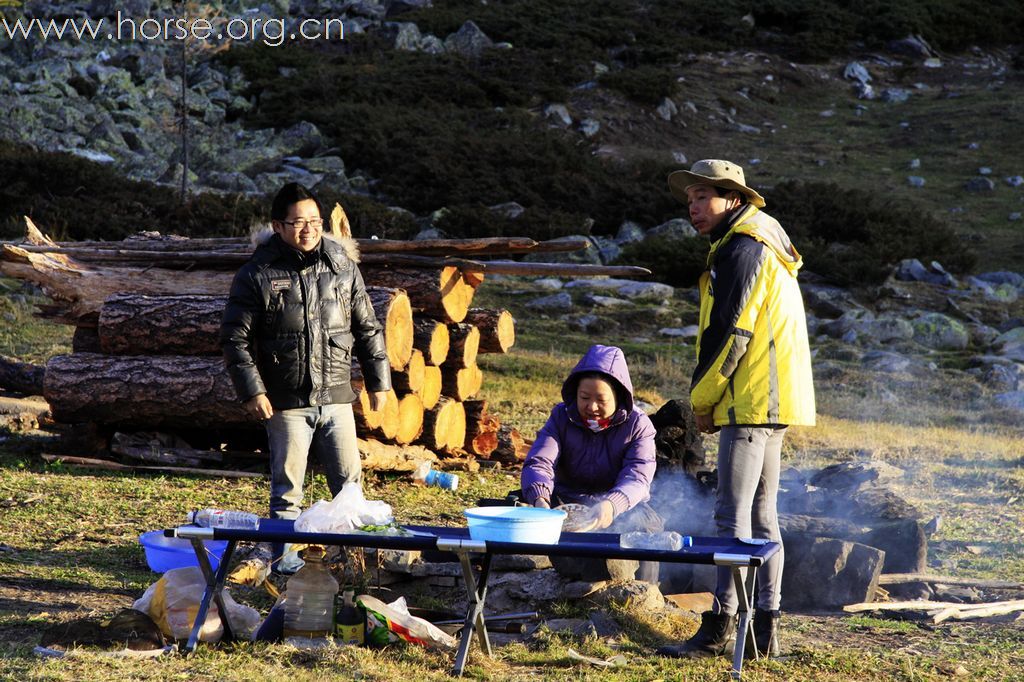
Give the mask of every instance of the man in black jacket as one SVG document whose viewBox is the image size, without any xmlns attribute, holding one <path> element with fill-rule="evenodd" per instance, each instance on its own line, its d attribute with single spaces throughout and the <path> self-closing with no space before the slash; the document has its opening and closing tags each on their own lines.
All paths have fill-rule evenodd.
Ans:
<svg viewBox="0 0 1024 682">
<path fill-rule="evenodd" d="M 392 385 L 382 329 L 377 321 L 357 265 L 358 255 L 354 239 L 323 238 L 323 210 L 315 196 L 303 186 L 292 182 L 281 189 L 271 204 L 272 231 L 235 276 L 221 327 L 221 347 L 237 394 L 251 414 L 265 422 L 270 447 L 271 469 L 270 517 L 293 519 L 300 513 L 308 454 L 313 453 L 324 463 L 332 496 L 337 494 L 345 483 L 361 481 L 361 465 L 351 404 L 358 398 L 350 385 L 351 357 L 353 351 L 359 359 L 364 382 L 373 409 L 381 409 Z"/>
</svg>

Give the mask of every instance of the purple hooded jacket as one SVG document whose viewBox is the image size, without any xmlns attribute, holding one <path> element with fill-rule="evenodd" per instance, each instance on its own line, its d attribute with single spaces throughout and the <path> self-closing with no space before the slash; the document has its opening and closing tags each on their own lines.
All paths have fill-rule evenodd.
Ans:
<svg viewBox="0 0 1024 682">
<path fill-rule="evenodd" d="M 562 503 L 575 502 L 590 505 L 609 499 L 618 515 L 649 499 L 651 482 L 655 471 L 655 430 L 650 420 L 633 402 L 633 389 L 624 355 L 618 347 L 593 345 L 571 372 L 562 387 L 563 402 L 554 407 L 546 423 L 539 432 L 523 466 L 521 484 L 525 500 L 531 504 L 539 499 L 550 500 L 554 493 Z M 597 371 L 605 375 L 615 390 L 617 404 L 609 427 L 599 432 L 590 431 L 576 409 L 576 392 L 580 374 Z"/>
</svg>

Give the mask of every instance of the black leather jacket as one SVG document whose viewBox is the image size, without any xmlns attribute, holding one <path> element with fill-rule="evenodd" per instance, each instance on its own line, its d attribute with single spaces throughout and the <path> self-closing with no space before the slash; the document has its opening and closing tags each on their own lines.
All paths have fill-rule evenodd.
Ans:
<svg viewBox="0 0 1024 682">
<path fill-rule="evenodd" d="M 359 359 L 366 391 L 389 391 L 391 382 L 382 329 L 376 318 L 357 265 L 345 245 L 325 237 L 315 250 L 305 254 L 289 246 L 275 234 L 257 248 L 250 260 L 235 276 L 221 326 L 220 340 L 226 364 L 238 397 L 244 402 L 264 392 L 275 409 L 281 409 L 353 402 L 357 397 L 350 384 L 351 358 L 353 350 Z"/>
</svg>

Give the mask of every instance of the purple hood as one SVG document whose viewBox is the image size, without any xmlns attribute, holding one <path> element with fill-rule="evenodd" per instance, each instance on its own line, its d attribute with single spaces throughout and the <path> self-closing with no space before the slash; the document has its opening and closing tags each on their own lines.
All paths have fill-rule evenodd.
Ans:
<svg viewBox="0 0 1024 682">
<path fill-rule="evenodd" d="M 612 502 L 617 515 L 648 499 L 655 468 L 655 431 L 648 417 L 634 405 L 632 384 L 624 355 L 620 349 L 612 346 L 593 345 L 571 372 L 562 386 L 563 402 L 554 407 L 544 427 L 540 430 L 523 467 L 521 483 L 525 499 L 532 504 L 538 499 L 594 504 L 606 499 Z M 595 434 L 583 423 L 576 409 L 576 389 L 581 373 L 599 372 L 608 378 L 616 393 L 617 405 L 608 428 Z"/>
</svg>

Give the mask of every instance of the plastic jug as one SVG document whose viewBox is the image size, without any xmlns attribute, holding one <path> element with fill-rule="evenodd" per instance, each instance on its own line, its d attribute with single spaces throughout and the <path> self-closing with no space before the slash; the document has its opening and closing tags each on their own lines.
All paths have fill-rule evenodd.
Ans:
<svg viewBox="0 0 1024 682">
<path fill-rule="evenodd" d="M 459 482 L 459 477 L 455 474 L 433 470 L 429 461 L 424 461 L 418 465 L 412 476 L 415 483 L 425 486 L 434 486 L 453 491 L 457 489 Z"/>
<path fill-rule="evenodd" d="M 313 638 L 326 637 L 334 632 L 334 600 L 340 586 L 331 574 L 325 562 L 325 549 L 319 546 L 311 546 L 302 553 L 305 565 L 289 578 L 285 593 L 283 636 L 288 637 L 296 636 Z"/>
</svg>

